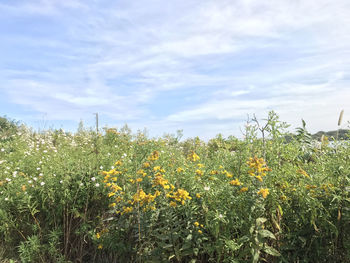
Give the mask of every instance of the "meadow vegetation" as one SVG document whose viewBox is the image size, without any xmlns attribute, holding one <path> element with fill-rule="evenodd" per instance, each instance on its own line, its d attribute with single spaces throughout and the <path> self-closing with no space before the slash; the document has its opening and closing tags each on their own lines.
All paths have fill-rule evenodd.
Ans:
<svg viewBox="0 0 350 263">
<path fill-rule="evenodd" d="M 149 138 L 141 132 L 134 134 L 127 128 L 106 128 L 99 133 L 82 127 L 75 133 L 53 130 L 37 132 L 1 117 L 0 125 L 0 262 L 224 262 L 350 262 L 350 149 L 348 140 L 329 142 L 329 138 L 323 136 L 321 141 L 313 140 L 304 125 L 297 130 L 297 134 L 286 139 L 288 125 L 280 120 L 274 112 L 270 112 L 266 120 L 259 121 L 255 118 L 247 122 L 243 139 L 219 136 L 205 142 L 197 138 L 180 140 L 180 136 L 167 135 L 161 138 Z"/>
</svg>

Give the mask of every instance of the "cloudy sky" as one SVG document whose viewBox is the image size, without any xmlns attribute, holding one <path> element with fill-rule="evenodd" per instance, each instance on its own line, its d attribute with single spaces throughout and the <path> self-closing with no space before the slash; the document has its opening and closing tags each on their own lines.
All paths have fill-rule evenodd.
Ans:
<svg viewBox="0 0 350 263">
<path fill-rule="evenodd" d="M 350 1 L 346 0 L 173 0 L 108 0 L 0 0 L 0 114 L 16 119 L 36 128 L 62 128 L 74 131 L 81 119 L 88 126 L 94 126 L 94 113 L 99 112 L 101 126 L 106 124 L 110 127 L 121 127 L 126 123 L 134 130 L 147 128 L 151 137 L 183 129 L 185 137 L 199 136 L 204 139 L 212 137 L 219 133 L 241 137 L 241 132 L 248 114 L 254 114 L 261 119 L 266 117 L 268 111 L 275 110 L 282 120 L 291 124 L 292 131 L 301 124 L 301 118 L 305 119 L 310 132 L 336 129 L 339 113 L 344 108 L 344 126 L 350 115 Z"/>
</svg>

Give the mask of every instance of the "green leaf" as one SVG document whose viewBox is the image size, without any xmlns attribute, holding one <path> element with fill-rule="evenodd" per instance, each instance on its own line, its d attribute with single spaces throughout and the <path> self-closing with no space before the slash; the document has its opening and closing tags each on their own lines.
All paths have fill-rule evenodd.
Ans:
<svg viewBox="0 0 350 263">
<path fill-rule="evenodd" d="M 252 249 L 252 254 L 253 258 L 252 262 L 255 263 L 257 263 L 259 260 L 259 254 L 260 254 L 258 250 L 254 249 Z"/>
<path fill-rule="evenodd" d="M 237 243 L 233 240 L 227 240 L 226 239 L 225 244 L 228 250 L 229 249 L 231 251 L 235 251 L 240 249 L 243 244 L 239 244 Z"/>
<path fill-rule="evenodd" d="M 276 239 L 275 235 L 271 232 L 269 230 L 263 229 L 261 230 L 259 230 L 258 234 L 262 236 L 263 237 L 268 237 L 274 239 Z"/>
<path fill-rule="evenodd" d="M 283 212 L 282 208 L 278 203 L 278 208 L 281 216 L 283 216 Z"/>
<path fill-rule="evenodd" d="M 259 225 L 260 225 L 266 222 L 268 220 L 265 218 L 257 218 L 256 220 L 256 224 Z"/>
<path fill-rule="evenodd" d="M 270 255 L 278 257 L 282 255 L 277 251 L 277 250 L 272 247 L 265 245 L 264 249 L 263 249 L 265 253 L 266 253 Z"/>
</svg>

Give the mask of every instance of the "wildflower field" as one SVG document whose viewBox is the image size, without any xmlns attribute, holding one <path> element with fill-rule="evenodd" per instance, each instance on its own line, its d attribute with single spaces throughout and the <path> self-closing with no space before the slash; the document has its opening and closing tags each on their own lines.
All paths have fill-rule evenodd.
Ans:
<svg viewBox="0 0 350 263">
<path fill-rule="evenodd" d="M 312 140 L 305 127 L 298 129 L 295 136 L 286 137 L 287 124 L 281 121 L 273 111 L 264 122 L 248 121 L 243 139 L 217 137 L 205 142 L 197 138 L 179 141 L 179 137 L 167 135 L 161 138 L 152 139 L 140 132 L 133 134 L 126 128 L 119 129 L 107 128 L 99 132 L 81 128 L 75 133 L 68 133 L 61 130 L 51 130 L 39 133 L 5 120 L 1 123 L 0 140 L 0 262 L 223 262 L 350 262 L 350 152 L 349 141 L 323 137 L 321 141 Z"/>
</svg>

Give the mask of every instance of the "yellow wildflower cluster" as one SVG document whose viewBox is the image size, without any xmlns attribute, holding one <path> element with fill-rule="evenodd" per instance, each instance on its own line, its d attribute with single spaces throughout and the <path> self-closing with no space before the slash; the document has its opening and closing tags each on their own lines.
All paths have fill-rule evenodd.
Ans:
<svg viewBox="0 0 350 263">
<path fill-rule="evenodd" d="M 148 205 L 153 202 L 154 202 L 156 197 L 160 195 L 160 193 L 161 192 L 157 191 L 152 195 L 153 194 L 146 194 L 141 188 L 133 197 L 132 205 L 137 204 L 139 204 L 141 208 L 144 205 Z M 155 207 L 153 206 L 149 207 L 152 209 L 155 209 Z"/>
<path fill-rule="evenodd" d="M 154 187 L 158 185 L 162 186 L 164 189 L 168 189 L 170 188 L 169 181 L 166 179 L 164 177 L 161 173 L 157 173 L 154 178 L 153 180 L 153 184 L 152 186 Z"/>
<path fill-rule="evenodd" d="M 159 159 L 159 152 L 158 151 L 154 151 L 148 158 L 149 161 L 155 161 Z"/>
<path fill-rule="evenodd" d="M 107 135 L 108 134 L 112 134 L 119 135 L 119 133 L 118 133 L 116 128 L 110 128 L 106 130 Z"/>
<path fill-rule="evenodd" d="M 99 239 L 100 239 L 102 235 L 108 232 L 108 230 L 109 229 L 105 228 L 100 231 L 96 233 L 96 238 Z"/>
<path fill-rule="evenodd" d="M 308 190 L 317 188 L 317 186 L 315 185 L 306 185 L 306 189 L 308 189 Z"/>
<path fill-rule="evenodd" d="M 186 190 L 182 189 L 179 189 L 175 192 L 171 192 L 166 195 L 169 198 L 171 198 L 178 202 L 181 202 L 182 205 L 184 205 L 186 200 L 191 200 L 192 198 Z M 171 206 L 174 206 L 174 203 L 172 200 L 173 203 L 170 203 Z"/>
<path fill-rule="evenodd" d="M 192 151 L 188 156 L 188 159 L 193 162 L 197 162 L 196 161 L 200 160 L 200 158 L 196 153 Z"/>
<path fill-rule="evenodd" d="M 199 222 L 195 221 L 197 222 L 194 222 L 195 227 L 199 228 L 199 227 L 203 228 L 204 227 L 203 224 L 199 224 Z M 198 229 L 198 233 L 201 234 L 202 234 L 202 230 L 200 229 Z"/>
<path fill-rule="evenodd" d="M 104 180 L 105 187 L 109 189 L 108 197 L 113 197 L 109 206 L 110 207 L 115 207 L 118 203 L 122 201 L 123 199 L 124 192 L 123 192 L 121 187 L 116 183 L 118 179 L 116 175 L 121 175 L 122 173 L 119 168 L 121 167 L 122 163 L 121 161 L 117 161 L 114 165 L 117 167 L 108 171 L 103 171 L 102 174 L 105 175 Z"/>
<path fill-rule="evenodd" d="M 234 176 L 232 174 L 225 170 L 224 169 L 221 173 L 225 175 L 226 175 L 227 178 L 231 178 Z"/>
<path fill-rule="evenodd" d="M 145 162 L 144 164 L 143 162 L 143 168 L 149 168 L 150 167 L 150 163 L 149 162 Z"/>
<path fill-rule="evenodd" d="M 141 169 L 137 171 L 137 174 L 141 175 L 143 177 L 147 176 L 147 173 L 142 169 Z"/>
<path fill-rule="evenodd" d="M 265 199 L 269 193 L 269 190 L 266 188 L 262 188 L 256 193 L 259 195 L 260 195 Z"/>
<path fill-rule="evenodd" d="M 248 187 L 242 187 L 240 190 L 241 193 L 246 192 L 248 191 Z"/>
<path fill-rule="evenodd" d="M 123 206 L 123 212 L 122 210 L 121 215 L 128 213 L 131 213 L 133 211 L 133 207 L 129 207 Z M 119 212 L 118 210 L 117 213 Z"/>
<path fill-rule="evenodd" d="M 203 164 L 199 163 L 197 164 L 198 168 L 204 168 L 206 166 Z"/>
<path fill-rule="evenodd" d="M 181 173 L 185 170 L 184 169 L 180 167 L 176 169 L 177 173 Z"/>
<path fill-rule="evenodd" d="M 195 172 L 198 176 L 201 176 L 205 173 L 201 170 L 197 169 Z"/>
<path fill-rule="evenodd" d="M 217 170 L 213 170 L 209 173 L 212 175 L 217 175 L 219 172 Z"/>
<path fill-rule="evenodd" d="M 302 169 L 298 169 L 297 172 L 297 173 L 302 175 L 308 178 L 310 178 L 310 176 L 306 173 L 307 172 Z"/>
<path fill-rule="evenodd" d="M 229 182 L 229 183 L 234 186 L 240 186 L 241 185 L 241 181 L 240 183 L 238 179 L 235 179 Z"/>
<path fill-rule="evenodd" d="M 263 158 L 257 158 L 256 156 L 253 158 L 249 158 L 249 160 L 247 163 L 250 169 L 248 172 L 249 174 L 257 179 L 261 182 L 263 181 L 262 177 L 266 176 L 266 172 L 271 171 L 271 170 L 266 164 L 266 163 Z"/>
</svg>

